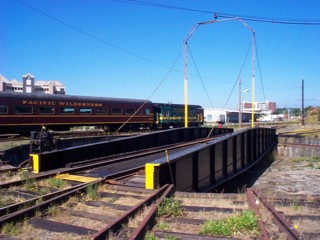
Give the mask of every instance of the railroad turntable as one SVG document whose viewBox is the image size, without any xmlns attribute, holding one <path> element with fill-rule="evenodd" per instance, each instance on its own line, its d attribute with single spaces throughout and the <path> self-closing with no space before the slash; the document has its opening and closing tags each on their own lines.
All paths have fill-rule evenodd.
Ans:
<svg viewBox="0 0 320 240">
<path fill-rule="evenodd" d="M 220 233 L 214 233 L 207 229 L 214 224 L 229 221 L 237 221 L 247 216 L 255 224 L 244 230 L 239 229 L 224 236 L 240 239 L 257 238 L 266 231 L 259 221 L 259 210 L 255 209 L 256 202 L 263 202 L 259 192 L 253 189 L 251 193 L 235 194 L 196 193 L 194 190 L 201 191 L 212 188 L 220 183 L 226 182 L 228 178 L 239 176 L 251 166 L 258 165 L 257 161 L 273 149 L 276 143 L 273 129 L 250 129 L 234 133 L 225 129 L 188 128 L 167 130 L 156 134 L 146 134 L 140 138 L 130 137 L 123 140 L 123 145 L 111 143 L 112 151 L 109 157 L 102 157 L 108 147 L 106 143 L 89 144 L 83 148 L 75 147 L 61 151 L 55 151 L 38 155 L 38 167 L 45 161 L 61 160 L 65 164 L 51 169 L 39 168 L 37 174 L 32 174 L 21 181 L 16 180 L 2 185 L 1 192 L 8 196 L 3 203 L 1 220 L 2 234 L 20 239 L 59 239 L 66 237 L 70 239 L 116 239 L 120 238 L 139 239 L 156 237 L 160 239 L 216 239 Z M 285 237 L 287 233 L 280 234 L 279 229 L 270 232 L 267 224 L 266 235 L 272 238 L 278 234 Z M 20 201 L 15 202 L 14 194 L 20 194 Z M 148 162 L 152 164 L 152 172 L 145 167 Z M 28 231 L 32 233 L 28 238 L 23 234 Z M 293 232 L 294 236 L 301 237 L 300 232 Z M 183 189 L 188 189 L 189 193 L 182 193 Z M 88 150 L 93 148 L 96 154 Z M 213 169 L 214 173 L 204 169 Z M 124 155 L 123 150 L 129 152 Z M 29 189 L 24 189 L 29 185 Z"/>
</svg>

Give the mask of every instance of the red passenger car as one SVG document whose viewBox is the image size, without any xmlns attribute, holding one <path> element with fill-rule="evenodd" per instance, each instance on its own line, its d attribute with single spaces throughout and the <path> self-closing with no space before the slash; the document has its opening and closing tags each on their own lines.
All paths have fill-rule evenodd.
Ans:
<svg viewBox="0 0 320 240">
<path fill-rule="evenodd" d="M 77 125 L 86 126 L 100 126 L 112 130 L 116 129 L 126 122 L 127 123 L 123 129 L 131 129 L 148 128 L 152 126 L 153 122 L 153 111 L 152 102 L 147 100 L 126 99 L 120 98 L 91 97 L 64 95 L 57 95 L 41 94 L 41 95 L 22 93 L 8 93 L 2 92 L 0 95 L 0 132 L 4 133 L 17 132 L 22 129 L 30 131 L 31 129 L 40 131 L 42 124 L 53 130 L 65 130 Z"/>
</svg>

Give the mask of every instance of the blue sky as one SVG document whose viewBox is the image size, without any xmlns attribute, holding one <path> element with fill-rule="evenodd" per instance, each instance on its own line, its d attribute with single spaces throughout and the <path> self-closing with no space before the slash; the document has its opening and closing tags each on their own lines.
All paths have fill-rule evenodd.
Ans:
<svg viewBox="0 0 320 240">
<path fill-rule="evenodd" d="M 184 103 L 184 73 L 183 40 L 194 24 L 214 19 L 213 12 L 218 13 L 218 20 L 226 19 L 220 15 L 230 15 L 298 22 L 302 21 L 315 22 L 319 25 L 279 24 L 243 20 L 255 31 L 257 51 L 255 58 L 255 101 L 276 101 L 278 107 L 301 107 L 301 80 L 305 82 L 305 106 L 320 106 L 320 1 L 308 0 L 303 1 L 289 0 L 242 1 L 194 0 L 156 0 L 135 1 L 125 0 L 71 0 L 65 1 L 43 0 L 0 0 L 0 73 L 9 80 L 16 79 L 21 80 L 23 74 L 32 73 L 39 80 L 57 80 L 65 83 L 67 94 L 73 95 L 96 96 L 144 99 L 151 97 L 150 101 Z M 239 21 L 235 20 L 200 26 L 188 41 L 188 64 L 189 104 L 201 104 L 203 107 L 228 108 L 237 109 L 238 91 L 237 79 L 240 75 L 243 90 L 250 88 L 250 92 L 242 94 L 242 100 L 251 101 L 252 73 L 252 33 Z M 180 10 L 171 6 L 201 11 Z"/>
</svg>

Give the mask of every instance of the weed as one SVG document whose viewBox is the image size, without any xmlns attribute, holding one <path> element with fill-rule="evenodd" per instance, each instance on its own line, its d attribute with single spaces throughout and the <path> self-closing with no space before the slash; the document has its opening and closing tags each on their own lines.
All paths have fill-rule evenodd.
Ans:
<svg viewBox="0 0 320 240">
<path fill-rule="evenodd" d="M 211 236 L 214 235 L 233 236 L 240 233 L 245 233 L 249 231 L 252 233 L 250 234 L 256 235 L 259 233 L 258 228 L 258 221 L 253 211 L 249 210 L 247 210 L 242 212 L 239 214 L 241 215 L 229 217 L 221 220 L 209 220 L 204 223 L 201 230 L 200 234 L 209 235 Z"/>
<path fill-rule="evenodd" d="M 174 236 L 172 236 L 168 235 L 170 236 L 165 236 L 165 239 L 168 240 L 174 240 L 178 239 Z"/>
<path fill-rule="evenodd" d="M 160 238 L 155 237 L 152 233 L 148 232 L 147 232 L 144 239 L 147 240 L 157 240 Z"/>
<path fill-rule="evenodd" d="M 41 210 L 36 210 L 34 215 L 36 216 L 34 217 L 38 217 L 38 218 L 42 216 L 42 214 Z"/>
<path fill-rule="evenodd" d="M 159 229 L 163 231 L 168 230 L 170 228 L 170 224 L 166 223 L 167 222 L 160 221 L 157 226 L 158 228 Z"/>
<path fill-rule="evenodd" d="M 24 188 L 28 191 L 35 191 L 36 189 L 36 187 L 34 179 L 28 178 L 25 180 L 24 186 L 23 184 Z"/>
<path fill-rule="evenodd" d="M 60 215 L 60 210 L 58 206 L 54 205 L 51 205 L 48 209 L 47 211 L 49 215 L 53 217 L 58 215 L 59 213 Z"/>
<path fill-rule="evenodd" d="M 309 163 L 307 166 L 311 168 L 314 168 L 315 167 L 313 163 Z"/>
<path fill-rule="evenodd" d="M 4 234 L 11 235 L 9 236 L 17 235 L 19 232 L 19 227 L 17 225 L 12 222 L 8 222 L 7 224 L 6 222 L 2 228 L 2 233 Z"/>
<path fill-rule="evenodd" d="M 112 197 L 110 201 L 108 202 L 112 203 L 116 202 L 119 198 L 120 197 L 114 197 L 116 196 Z"/>
<path fill-rule="evenodd" d="M 292 203 L 290 204 L 293 209 L 293 210 L 297 211 L 301 210 L 301 206 L 299 200 L 294 199 Z"/>
<path fill-rule="evenodd" d="M 13 198 L 9 196 L 5 196 L 1 195 L 0 198 L 0 208 L 4 207 L 15 202 Z"/>
<path fill-rule="evenodd" d="M 164 198 L 164 199 L 161 203 L 158 209 L 158 216 L 161 217 L 161 216 L 168 217 L 174 217 L 178 216 L 183 215 L 185 211 L 184 210 L 180 205 L 179 201 L 171 197 L 169 198 Z"/>
<path fill-rule="evenodd" d="M 98 197 L 98 185 L 96 184 L 89 184 L 87 187 L 87 197 L 91 200 L 96 200 Z"/>
<path fill-rule="evenodd" d="M 63 188 L 66 186 L 66 182 L 62 179 L 54 178 L 52 178 L 48 180 L 48 186 L 52 188 L 62 189 Z"/>
</svg>

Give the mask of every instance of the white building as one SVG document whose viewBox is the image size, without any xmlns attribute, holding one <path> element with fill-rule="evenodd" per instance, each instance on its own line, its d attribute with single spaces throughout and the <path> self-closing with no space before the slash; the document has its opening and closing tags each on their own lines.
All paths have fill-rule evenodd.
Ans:
<svg viewBox="0 0 320 240">
<path fill-rule="evenodd" d="M 239 119 L 239 111 L 235 110 L 218 109 L 214 108 L 204 108 L 204 115 L 205 119 L 204 122 L 208 124 L 221 123 L 238 123 Z M 250 122 L 252 117 L 252 112 L 247 111 L 243 111 L 242 114 L 242 122 Z M 254 118 L 256 119 L 258 116 L 255 112 L 255 114 Z"/>
<path fill-rule="evenodd" d="M 52 94 L 65 94 L 65 87 L 61 82 L 57 81 L 42 81 L 44 80 L 35 81 L 35 77 L 31 74 L 27 74 L 22 76 L 22 82 L 17 81 L 16 79 L 11 80 L 7 80 L 4 76 L 0 75 L 0 92 L 5 92 L 3 91 L 10 92 L 33 93 Z"/>
</svg>

